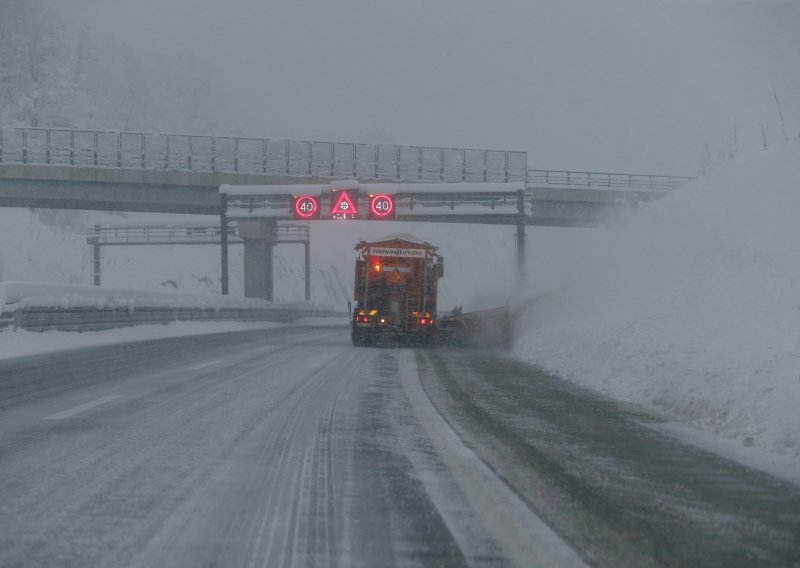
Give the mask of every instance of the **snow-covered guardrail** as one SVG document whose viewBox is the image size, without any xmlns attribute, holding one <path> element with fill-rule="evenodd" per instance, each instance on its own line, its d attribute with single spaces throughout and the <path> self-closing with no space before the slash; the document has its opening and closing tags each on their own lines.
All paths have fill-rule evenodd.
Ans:
<svg viewBox="0 0 800 568">
<path fill-rule="evenodd" d="M 21 282 L 0 282 L 0 328 L 11 327 L 39 331 L 46 330 L 85 331 L 106 329 L 146 323 L 166 323 L 172 321 L 264 321 L 287 322 L 306 317 L 321 317 L 339 315 L 327 306 L 305 302 L 277 304 L 263 300 L 214 295 L 196 295 L 112 288 Z"/>
<path fill-rule="evenodd" d="M 55 165 L 117 169 L 127 169 L 321 177 L 356 177 L 360 179 L 418 181 L 462 181 L 487 182 L 524 181 L 527 167 L 527 153 L 523 151 L 489 150 L 313 141 L 283 140 L 153 133 L 77 130 L 54 128 L 0 128 L 0 163 Z"/>
</svg>

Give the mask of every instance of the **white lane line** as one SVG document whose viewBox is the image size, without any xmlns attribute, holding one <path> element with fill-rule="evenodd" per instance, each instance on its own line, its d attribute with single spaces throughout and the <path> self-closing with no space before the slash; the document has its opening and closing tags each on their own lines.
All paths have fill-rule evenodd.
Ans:
<svg viewBox="0 0 800 568">
<path fill-rule="evenodd" d="M 586 565 L 577 553 L 506 486 L 473 451 L 466 446 L 433 406 L 421 385 L 415 352 L 411 350 L 401 350 L 399 357 L 399 370 L 400 380 L 414 412 L 435 449 L 453 476 L 488 532 L 506 553 L 512 565 L 526 567 L 542 566 L 565 567 L 582 567 Z M 468 536 L 458 529 L 458 520 L 450 518 L 447 505 L 434 487 L 429 487 L 424 475 L 422 479 L 431 498 L 463 551 L 467 552 L 471 547 Z"/>
<path fill-rule="evenodd" d="M 189 370 L 199 370 L 218 364 L 222 362 L 221 360 L 213 360 L 207 362 L 191 366 Z"/>
<path fill-rule="evenodd" d="M 92 401 L 76 406 L 55 414 L 46 417 L 45 420 L 60 420 L 68 418 L 101 405 L 123 397 L 123 395 L 108 395 Z"/>
</svg>

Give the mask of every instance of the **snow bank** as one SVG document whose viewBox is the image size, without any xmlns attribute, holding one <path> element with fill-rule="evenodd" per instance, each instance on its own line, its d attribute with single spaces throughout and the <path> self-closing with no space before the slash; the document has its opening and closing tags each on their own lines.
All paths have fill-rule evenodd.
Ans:
<svg viewBox="0 0 800 568">
<path fill-rule="evenodd" d="M 800 460 L 800 178 L 800 144 L 794 143 L 730 163 L 634 214 L 621 226 L 565 236 L 556 253 L 530 262 L 558 285 L 547 293 L 540 287 L 521 319 L 515 353 L 524 359 L 617 398 L 647 406 L 682 422 Z"/>
<path fill-rule="evenodd" d="M 0 332 L 0 359 L 5 359 L 95 346 L 135 342 L 174 337 L 272 328 L 285 326 L 285 324 L 270 322 L 172 322 L 167 324 L 145 325 L 99 331 L 89 331 L 80 333 L 60 331 L 46 331 L 38 332 L 7 329 Z"/>
<path fill-rule="evenodd" d="M 169 308 L 220 309 L 224 308 L 241 309 L 265 309 L 307 312 L 319 312 L 330 311 L 331 307 L 325 304 L 308 302 L 292 302 L 277 304 L 261 299 L 246 298 L 218 295 L 203 295 L 129 289 L 30 282 L 0 282 L 0 311 L 9 312 L 28 307 L 48 307 L 68 309 L 78 307 L 87 307 L 99 309 L 125 309 L 131 311 L 138 308 Z"/>
<path fill-rule="evenodd" d="M 192 308 L 209 309 L 232 308 L 259 308 L 264 309 L 276 307 L 267 300 L 239 298 L 226 296 L 183 294 L 155 291 L 30 282 L 0 282 L 0 304 L 6 312 L 27 307 L 53 307 L 58 308 L 91 307 L 99 309 L 172 308 Z"/>
</svg>

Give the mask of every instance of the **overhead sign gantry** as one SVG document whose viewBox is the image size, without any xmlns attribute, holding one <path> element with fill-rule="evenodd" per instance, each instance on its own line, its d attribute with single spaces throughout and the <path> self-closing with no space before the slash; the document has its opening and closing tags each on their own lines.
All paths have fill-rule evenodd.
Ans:
<svg viewBox="0 0 800 568">
<path fill-rule="evenodd" d="M 503 224 L 517 226 L 517 261 L 521 269 L 524 247 L 525 225 L 530 213 L 530 199 L 526 199 L 524 182 L 494 183 L 447 182 L 431 183 L 361 183 L 356 180 L 349 179 L 320 184 L 274 185 L 220 185 L 221 200 L 223 293 L 227 293 L 227 224 L 229 220 L 237 220 L 244 236 L 246 257 L 251 253 L 251 262 L 245 262 L 245 291 L 247 296 L 272 298 L 271 261 L 276 221 L 315 222 L 321 220 L 349 221 L 358 220 Z"/>
<path fill-rule="evenodd" d="M 259 218 L 264 219 L 309 221 L 322 220 L 382 220 L 508 224 L 518 224 L 521 215 L 528 215 L 529 201 L 524 199 L 524 186 L 523 182 L 497 183 L 360 183 L 355 180 L 341 180 L 323 184 L 244 186 L 224 185 L 219 188 L 223 198 L 223 208 L 229 219 Z"/>
</svg>

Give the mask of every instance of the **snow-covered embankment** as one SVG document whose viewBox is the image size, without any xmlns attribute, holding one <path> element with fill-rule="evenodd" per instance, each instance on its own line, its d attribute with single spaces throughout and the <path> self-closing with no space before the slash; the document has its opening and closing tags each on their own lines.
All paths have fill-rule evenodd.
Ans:
<svg viewBox="0 0 800 568">
<path fill-rule="evenodd" d="M 558 274 L 558 289 L 537 297 L 522 318 L 514 353 L 570 380 L 595 388 L 613 397 L 653 408 L 672 419 L 800 460 L 800 221 L 800 143 L 792 143 L 723 165 L 713 173 L 630 216 L 622 226 L 593 230 L 589 238 L 569 240 L 540 270 Z"/>
</svg>

